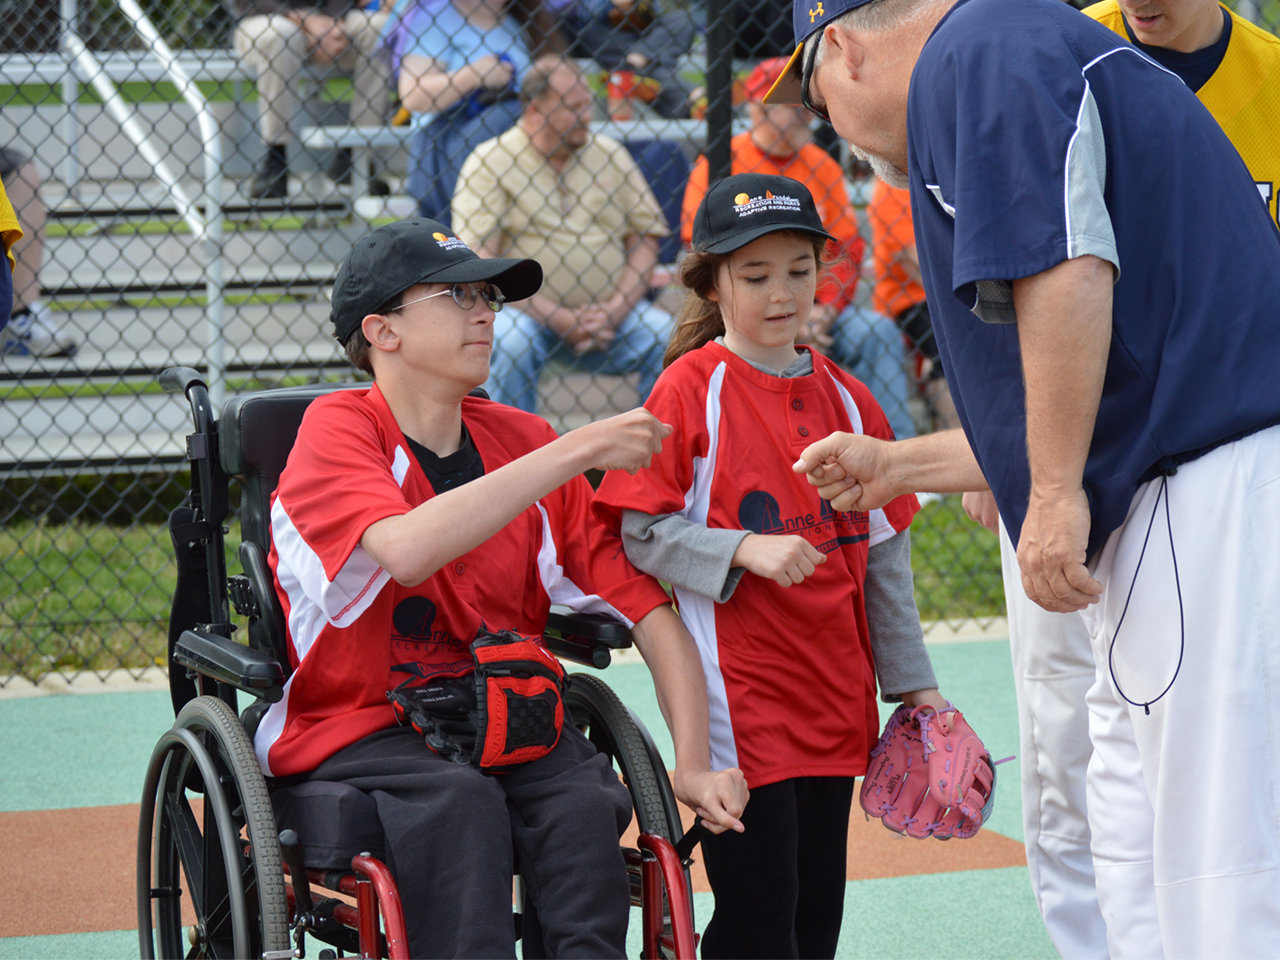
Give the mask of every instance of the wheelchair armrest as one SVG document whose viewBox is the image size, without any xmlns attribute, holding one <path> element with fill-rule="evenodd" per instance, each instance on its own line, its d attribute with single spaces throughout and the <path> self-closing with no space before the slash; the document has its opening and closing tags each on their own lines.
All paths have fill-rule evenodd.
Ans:
<svg viewBox="0 0 1280 960">
<path fill-rule="evenodd" d="M 543 639 L 548 649 L 559 657 L 602 670 L 610 664 L 612 651 L 631 647 L 631 633 L 624 624 L 605 614 L 552 611 L 549 615 Z"/>
<path fill-rule="evenodd" d="M 285 674 L 281 665 L 274 657 L 221 636 L 201 631 L 185 630 L 173 649 L 172 660 L 199 673 L 271 702 L 281 700 Z"/>
</svg>

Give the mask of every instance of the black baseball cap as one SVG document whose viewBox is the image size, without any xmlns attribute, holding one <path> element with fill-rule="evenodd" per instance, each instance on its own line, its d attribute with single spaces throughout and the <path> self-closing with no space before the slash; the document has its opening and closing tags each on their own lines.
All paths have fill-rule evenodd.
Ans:
<svg viewBox="0 0 1280 960">
<path fill-rule="evenodd" d="M 807 79 L 804 75 L 806 64 L 811 71 L 814 58 L 806 56 L 806 42 L 816 34 L 830 21 L 853 9 L 864 5 L 872 0 L 793 0 L 793 27 L 796 47 L 778 79 L 762 100 L 766 103 L 802 103 L 802 91 Z"/>
<path fill-rule="evenodd" d="M 786 230 L 799 231 L 829 240 L 836 240 L 824 227 L 811 193 L 803 183 L 784 176 L 753 173 L 743 173 L 720 179 L 709 188 L 696 212 L 692 234 L 692 246 L 695 251 L 716 254 L 732 252 L 765 235 Z"/>
<path fill-rule="evenodd" d="M 424 218 L 410 218 L 380 227 L 359 240 L 338 270 L 332 293 L 331 321 L 338 341 L 344 344 L 360 326 L 365 316 L 372 314 L 391 298 L 418 283 L 494 282 L 507 300 L 522 300 L 536 293 L 542 284 L 543 272 L 540 263 L 531 259 L 481 258 L 445 226 L 436 221 Z"/>
</svg>

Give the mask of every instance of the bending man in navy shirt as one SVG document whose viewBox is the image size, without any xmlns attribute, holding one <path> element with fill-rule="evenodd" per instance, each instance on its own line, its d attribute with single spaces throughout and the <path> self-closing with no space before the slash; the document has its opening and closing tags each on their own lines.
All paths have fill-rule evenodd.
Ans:
<svg viewBox="0 0 1280 960">
<path fill-rule="evenodd" d="M 1269 599 L 1280 580 L 1280 547 L 1267 532 L 1280 518 L 1280 388 L 1266 371 L 1280 347 L 1274 304 L 1280 293 L 1280 237 L 1234 147 L 1183 83 L 1104 28 L 1055 0 L 835 0 L 825 6 L 796 4 L 797 56 L 772 97 L 805 99 L 887 178 L 910 186 L 924 281 L 965 435 L 943 434 L 869 452 L 838 435 L 807 450 L 803 465 L 837 509 L 861 509 L 901 481 L 916 489 L 964 490 L 989 484 L 1017 551 L 1025 592 L 1049 611 L 1083 610 L 1099 669 L 1088 699 L 1094 754 L 1087 779 L 1098 890 L 1113 955 L 1268 956 L 1280 931 L 1280 801 L 1272 787 L 1280 745 L 1280 621 Z M 1221 721 L 1227 711 L 1249 717 L 1247 734 Z"/>
</svg>

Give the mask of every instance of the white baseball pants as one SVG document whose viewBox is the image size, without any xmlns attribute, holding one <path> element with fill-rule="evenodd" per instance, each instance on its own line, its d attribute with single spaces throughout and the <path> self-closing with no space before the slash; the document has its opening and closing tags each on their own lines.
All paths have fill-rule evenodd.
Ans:
<svg viewBox="0 0 1280 960">
<path fill-rule="evenodd" d="M 1099 895 L 1113 957 L 1274 957 L 1280 949 L 1280 532 L 1280 429 L 1279 425 L 1217 449 L 1179 468 L 1166 482 L 1174 550 L 1166 524 L 1161 478 L 1144 485 L 1136 494 L 1126 523 L 1110 536 L 1094 572 L 1105 588 L 1102 600 L 1082 613 L 1093 643 L 1097 677 L 1088 694 L 1093 755 L 1088 772 L 1088 808 Z M 1139 560 L 1153 514 L 1146 554 Z"/>
<path fill-rule="evenodd" d="M 1051 941 L 1064 960 L 1099 960 L 1108 956 L 1107 930 L 1098 903 L 1086 810 L 1085 774 L 1092 751 L 1086 694 L 1096 675 L 1089 633 L 1079 613 L 1050 613 L 1029 599 L 1022 586 L 1015 548 L 1001 524 L 1000 535 L 1003 574 L 1019 722 L 1023 824 L 1028 866 L 1033 892 Z"/>
</svg>

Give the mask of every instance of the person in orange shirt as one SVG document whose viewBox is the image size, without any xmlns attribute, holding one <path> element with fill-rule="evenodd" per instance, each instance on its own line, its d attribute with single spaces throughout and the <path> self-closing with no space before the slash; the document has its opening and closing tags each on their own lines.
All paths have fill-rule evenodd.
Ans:
<svg viewBox="0 0 1280 960">
<path fill-rule="evenodd" d="M 872 255 L 876 281 L 872 296 L 873 309 L 892 318 L 908 339 L 913 353 L 912 358 L 920 376 L 934 430 L 958 429 L 959 421 L 945 379 L 933 333 L 925 292 L 920 282 L 920 273 L 908 190 L 877 181 L 867 211 L 873 238 Z"/>
<path fill-rule="evenodd" d="M 865 246 L 838 162 L 814 143 L 807 112 L 797 105 L 766 105 L 761 101 L 786 66 L 786 58 L 774 57 L 760 62 L 749 75 L 745 88 L 751 128 L 731 140 L 731 173 L 756 173 L 785 176 L 803 183 L 812 193 L 825 228 L 839 241 L 827 244 L 824 259 L 834 261 L 819 285 L 814 308 L 798 342 L 812 344 L 868 386 L 886 414 L 897 439 L 916 435 L 907 404 L 909 384 L 905 370 L 901 337 L 887 316 L 853 303 Z M 693 218 L 708 187 L 709 162 L 701 155 L 691 171 L 682 206 L 682 239 L 686 247 L 691 246 Z"/>
</svg>

